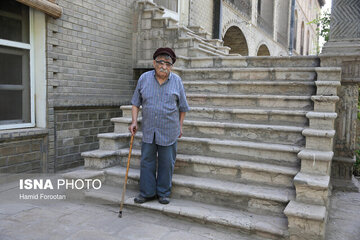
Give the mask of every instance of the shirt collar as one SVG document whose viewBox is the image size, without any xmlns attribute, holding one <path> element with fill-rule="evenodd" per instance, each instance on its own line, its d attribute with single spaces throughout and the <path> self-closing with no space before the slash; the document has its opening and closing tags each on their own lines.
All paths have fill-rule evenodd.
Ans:
<svg viewBox="0 0 360 240">
<path fill-rule="evenodd" d="M 170 72 L 168 79 L 163 83 L 165 84 L 172 78 L 172 74 L 174 73 Z M 154 79 L 157 83 L 158 82 L 156 78 L 156 72 L 154 68 L 153 73 Z"/>
</svg>

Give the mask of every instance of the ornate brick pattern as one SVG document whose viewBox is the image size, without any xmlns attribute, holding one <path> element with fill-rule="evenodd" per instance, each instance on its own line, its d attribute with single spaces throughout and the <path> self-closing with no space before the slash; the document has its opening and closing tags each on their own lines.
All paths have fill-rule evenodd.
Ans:
<svg viewBox="0 0 360 240">
<path fill-rule="evenodd" d="M 359 26 L 360 18 L 360 5 L 358 0 L 333 0 L 333 9 L 331 23 L 331 34 L 330 39 L 335 40 L 335 39 L 354 38 L 360 38 L 360 24 Z"/>
</svg>

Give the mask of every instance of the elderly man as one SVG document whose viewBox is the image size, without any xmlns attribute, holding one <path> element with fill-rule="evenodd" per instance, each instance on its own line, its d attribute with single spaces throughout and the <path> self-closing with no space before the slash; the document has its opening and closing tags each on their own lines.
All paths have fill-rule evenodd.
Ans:
<svg viewBox="0 0 360 240">
<path fill-rule="evenodd" d="M 172 176 L 176 159 L 177 141 L 182 135 L 182 128 L 185 115 L 189 108 L 181 78 L 177 75 L 171 72 L 172 67 L 176 60 L 176 56 L 173 50 L 169 48 L 158 48 L 153 55 L 153 62 L 154 70 L 142 74 L 139 79 L 131 101 L 132 105 L 132 122 L 129 129 L 133 136 L 138 129 L 137 118 L 140 105 L 142 105 L 142 130 L 143 134 L 141 152 L 140 183 L 140 193 L 133 201 L 140 204 L 158 197 L 158 201 L 162 204 L 168 204 L 171 191 L 172 181 Z M 155 163 L 158 159 L 158 164 Z"/>
</svg>

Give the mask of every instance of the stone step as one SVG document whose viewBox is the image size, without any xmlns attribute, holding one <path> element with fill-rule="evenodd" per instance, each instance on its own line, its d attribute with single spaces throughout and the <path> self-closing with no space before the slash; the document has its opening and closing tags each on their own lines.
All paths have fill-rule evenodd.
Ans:
<svg viewBox="0 0 360 240">
<path fill-rule="evenodd" d="M 297 155 L 303 148 L 298 146 L 290 145 L 251 142 L 247 141 L 225 140 L 210 138 L 180 137 L 177 146 L 179 154 L 200 155 L 214 157 L 226 158 L 236 160 L 241 160 L 272 163 L 287 166 L 299 166 L 299 160 Z M 105 133 L 103 134 L 98 134 L 101 150 L 117 150 L 129 147 L 131 133 Z M 134 147 L 139 149 L 141 146 L 142 133 L 138 132 L 135 137 L 134 142 Z"/>
<path fill-rule="evenodd" d="M 223 47 L 217 47 L 210 44 L 206 42 L 204 43 L 199 43 L 197 46 L 198 48 L 213 52 L 214 53 L 219 56 L 226 56 L 228 53 L 227 49 Z"/>
<path fill-rule="evenodd" d="M 252 68 L 256 68 L 260 67 L 265 68 L 292 67 L 320 67 L 320 61 L 317 56 L 304 56 L 282 57 L 256 57 L 234 56 L 227 56 L 205 57 L 190 57 L 182 56 L 177 59 L 176 66 L 182 66 L 188 68 Z"/>
<path fill-rule="evenodd" d="M 219 81 L 196 81 L 182 81 L 187 93 L 193 93 L 191 92 L 202 93 L 216 93 L 245 94 L 260 94 L 283 95 L 307 95 L 309 96 L 314 95 L 316 90 L 314 82 L 308 81 L 223 81 L 219 80 Z"/>
<path fill-rule="evenodd" d="M 217 56 L 220 54 L 222 55 L 223 53 L 218 53 L 211 50 L 205 49 L 197 46 L 195 47 L 184 47 L 176 48 L 176 54 L 183 55 L 200 56 Z M 174 72 L 176 72 L 178 70 L 175 68 L 173 68 Z"/>
<path fill-rule="evenodd" d="M 268 124 L 275 125 L 299 126 L 301 127 L 308 126 L 308 119 L 306 116 L 307 111 L 301 110 L 293 110 L 265 109 L 235 108 L 204 107 L 190 107 L 190 111 L 186 113 L 186 119 L 193 120 L 214 121 L 244 123 Z M 120 107 L 124 117 L 131 117 L 131 112 L 132 106 L 125 105 Z"/>
<path fill-rule="evenodd" d="M 172 190 L 171 197 L 183 199 L 215 205 L 225 205 L 240 210 L 245 210 L 250 212 L 264 214 L 283 215 L 283 211 L 289 201 L 295 199 L 295 193 L 294 189 L 281 187 L 274 187 L 258 185 L 251 185 L 207 178 L 187 176 L 178 174 L 173 174 L 172 183 Z M 118 166 L 105 169 L 104 170 L 106 177 L 105 183 L 109 185 L 118 186 L 123 182 L 126 170 L 126 168 Z M 130 189 L 137 189 L 140 176 L 140 169 L 130 169 L 128 176 L 129 181 L 127 183 Z"/>
<path fill-rule="evenodd" d="M 194 33 L 190 31 L 186 31 L 185 36 L 198 40 L 196 42 L 203 45 L 205 49 L 207 46 L 209 49 L 218 51 L 219 55 L 223 55 L 227 56 L 229 54 L 230 48 L 226 46 L 221 45 L 216 41 L 211 40 L 213 39 L 208 39 L 201 36 L 202 34 L 200 35 L 196 33 Z"/>
<path fill-rule="evenodd" d="M 325 233 L 325 227 L 327 220 L 327 212 L 326 207 L 317 205 L 303 203 L 296 201 L 290 201 L 290 202 L 284 211 L 288 219 L 288 223 L 290 228 L 290 234 L 294 236 L 301 235 L 303 239 L 324 239 Z"/>
<path fill-rule="evenodd" d="M 216 206 L 208 204 L 190 201 L 182 199 L 171 199 L 171 203 L 167 205 L 162 205 L 155 200 L 141 204 L 135 204 L 133 199 L 137 192 L 129 190 L 126 190 L 125 207 L 145 209 L 164 214 L 172 217 L 189 219 L 189 220 L 216 227 L 223 227 L 227 229 L 231 229 L 245 234 L 255 240 L 260 240 L 258 236 L 264 237 L 267 239 L 285 239 L 288 237 L 287 226 L 287 221 L 285 217 L 281 217 L 256 214 L 221 206 Z M 122 187 L 104 186 L 102 189 L 89 191 L 85 193 L 87 199 L 95 200 L 97 202 L 109 204 L 120 204 L 121 194 Z"/>
<path fill-rule="evenodd" d="M 187 80 L 185 81 L 202 79 L 211 80 L 254 80 L 277 81 L 281 81 L 283 80 L 288 81 L 292 80 L 295 81 L 315 81 L 316 77 L 315 67 L 277 67 L 273 68 L 261 67 L 253 68 L 249 67 L 245 68 L 224 68 L 220 67 L 214 68 L 179 68 L 177 67 L 173 69 L 180 72 L 182 79 Z"/>
<path fill-rule="evenodd" d="M 272 143 L 297 145 L 301 146 L 305 146 L 305 139 L 302 134 L 304 128 L 300 127 L 255 124 L 235 123 L 229 123 L 210 121 L 188 120 L 184 120 L 183 131 L 183 136 L 212 138 L 236 140 Z M 111 121 L 115 124 L 115 128 L 114 132 L 121 133 L 128 132 L 128 128 L 132 121 L 132 119 L 128 117 L 112 118 Z M 141 128 L 141 123 L 142 119 L 138 117 L 139 131 Z"/>
<path fill-rule="evenodd" d="M 205 29 L 200 26 L 188 26 L 186 27 L 192 31 L 190 32 L 192 32 L 197 35 L 205 39 L 209 39 L 211 38 L 211 34 L 205 30 Z"/>
<path fill-rule="evenodd" d="M 311 100 L 311 96 L 292 96 L 270 95 L 255 94 L 251 95 L 245 94 L 215 94 L 193 93 L 187 93 L 187 100 L 189 105 L 198 107 L 202 106 L 207 107 L 240 107 L 257 108 L 286 109 L 309 110 L 313 110 L 313 103 Z"/>
<path fill-rule="evenodd" d="M 195 155 L 177 154 L 174 172 L 173 173 L 198 177 L 210 177 L 208 178 L 244 183 L 262 184 L 266 185 L 293 187 L 293 179 L 300 169 L 297 167 L 280 166 L 278 165 L 239 160 L 234 160 L 222 158 L 217 158 Z M 81 153 L 85 160 L 85 168 L 104 168 L 120 164 L 121 166 L 126 167 L 129 151 L 128 147 L 117 151 L 105 150 L 97 150 Z M 140 168 L 141 149 L 133 149 L 131 154 L 130 167 L 133 168 Z M 116 163 L 109 165 L 104 165 L 112 159 L 116 159 Z"/>
<path fill-rule="evenodd" d="M 299 172 L 294 179 L 294 184 L 296 188 L 296 200 L 304 203 L 315 204 L 324 206 L 328 206 L 329 197 L 330 191 L 329 193 L 330 181 L 330 176 L 326 175 L 322 175 L 314 174 Z"/>
<path fill-rule="evenodd" d="M 73 186 L 69 185 L 66 189 L 66 193 L 67 199 L 82 200 L 84 199 L 84 191 L 88 190 L 88 186 L 86 182 L 83 187 L 81 182 L 81 180 L 90 182 L 90 180 L 96 182 L 95 186 L 98 188 L 105 180 L 105 176 L 104 171 L 100 170 L 84 169 L 80 169 L 74 171 L 68 172 L 61 175 L 63 179 L 67 180 L 69 184 L 73 184 Z M 89 190 L 93 187 L 92 183 L 89 183 Z"/>
</svg>

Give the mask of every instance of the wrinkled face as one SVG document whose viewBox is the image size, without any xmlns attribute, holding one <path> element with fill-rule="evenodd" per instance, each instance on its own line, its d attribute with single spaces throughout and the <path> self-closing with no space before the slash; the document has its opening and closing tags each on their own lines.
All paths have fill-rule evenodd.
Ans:
<svg viewBox="0 0 360 240">
<path fill-rule="evenodd" d="M 154 68 L 156 72 L 156 75 L 163 78 L 167 77 L 169 75 L 172 68 L 172 60 L 170 57 L 166 56 L 158 56 L 153 62 Z"/>
</svg>

